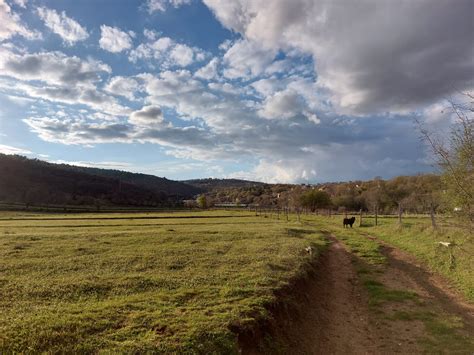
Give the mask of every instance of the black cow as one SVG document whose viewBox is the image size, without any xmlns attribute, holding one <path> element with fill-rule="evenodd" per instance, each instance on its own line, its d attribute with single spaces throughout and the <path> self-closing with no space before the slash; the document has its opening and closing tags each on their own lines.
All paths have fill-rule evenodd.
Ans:
<svg viewBox="0 0 474 355">
<path fill-rule="evenodd" d="M 345 227 L 349 225 L 350 225 L 351 229 L 355 221 L 355 217 L 350 217 L 352 218 L 344 218 L 343 222 L 343 226 Z"/>
</svg>

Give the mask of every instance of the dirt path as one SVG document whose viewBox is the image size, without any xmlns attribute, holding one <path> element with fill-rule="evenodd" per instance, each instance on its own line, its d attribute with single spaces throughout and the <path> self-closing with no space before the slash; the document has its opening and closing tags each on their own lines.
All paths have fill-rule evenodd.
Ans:
<svg viewBox="0 0 474 355">
<path fill-rule="evenodd" d="M 270 331 L 273 338 L 286 346 L 284 353 L 299 354 L 387 354 L 399 353 L 406 354 L 426 352 L 472 354 L 474 350 L 472 340 L 474 333 L 474 307 L 466 303 L 454 292 L 449 289 L 449 285 L 439 277 L 424 270 L 415 259 L 395 248 L 385 245 L 380 248 L 387 259 L 386 265 L 380 266 L 369 265 L 346 250 L 345 246 L 331 235 L 331 246 L 321 257 L 311 278 L 306 284 L 306 290 L 298 290 L 300 307 L 297 311 L 290 314 L 276 314 L 276 320 L 279 325 Z M 243 346 L 242 354 L 268 353 L 268 351 L 260 351 L 254 346 Z M 375 285 L 375 291 L 367 289 L 367 282 Z"/>
<path fill-rule="evenodd" d="M 295 340 L 293 349 L 305 354 L 358 354 L 375 353 L 380 344 L 374 336 L 368 317 L 367 295 L 361 285 L 352 263 L 351 256 L 345 249 L 342 244 L 334 238 L 332 244 L 327 252 L 321 259 L 313 285 L 309 292 L 310 301 L 307 306 L 307 312 L 300 321 L 302 325 L 301 329 L 295 328 L 293 336 Z"/>
</svg>

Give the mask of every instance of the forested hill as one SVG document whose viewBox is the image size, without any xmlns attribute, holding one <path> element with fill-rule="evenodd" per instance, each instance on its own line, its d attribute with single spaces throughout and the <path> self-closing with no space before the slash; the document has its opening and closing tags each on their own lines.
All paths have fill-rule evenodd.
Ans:
<svg viewBox="0 0 474 355">
<path fill-rule="evenodd" d="M 34 159 L 18 156 L 0 154 L 0 202 L 10 202 L 30 204 L 106 205 L 153 206 L 167 206 L 182 198 L 191 198 L 201 190 L 197 188 L 180 182 L 143 174 L 136 174 L 122 171 L 80 167 L 62 164 L 54 164 Z"/>
<path fill-rule="evenodd" d="M 267 184 L 260 182 L 251 181 L 238 179 L 224 179 L 208 178 L 203 179 L 195 179 L 182 181 L 185 183 L 191 185 L 204 191 L 211 191 L 216 189 L 227 188 L 247 188 L 267 185 Z"/>
<path fill-rule="evenodd" d="M 195 195 L 201 192 L 200 188 L 186 183 L 167 179 L 164 177 L 159 177 L 152 175 L 117 170 L 82 167 L 75 166 L 61 165 L 71 170 L 116 179 L 146 188 L 156 192 L 163 193 L 169 196 L 184 198 L 191 198 Z"/>
</svg>

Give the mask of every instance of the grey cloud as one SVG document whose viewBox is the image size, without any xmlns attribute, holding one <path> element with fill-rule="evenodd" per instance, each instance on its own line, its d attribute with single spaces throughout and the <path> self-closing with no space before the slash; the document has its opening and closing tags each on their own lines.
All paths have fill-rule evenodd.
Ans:
<svg viewBox="0 0 474 355">
<path fill-rule="evenodd" d="M 315 59 L 319 85 L 330 90 L 332 103 L 343 112 L 356 113 L 415 110 L 421 105 L 431 103 L 457 90 L 472 88 L 474 79 L 474 48 L 473 44 L 474 22 L 474 4 L 471 0 L 447 1 L 432 1 L 428 0 L 412 1 L 371 0 L 350 2 L 301 0 L 289 1 L 241 0 L 231 3 L 218 0 L 205 0 L 206 5 L 211 8 L 223 25 L 241 33 L 249 40 L 259 43 L 264 47 L 287 50 L 294 48 L 313 55 Z"/>
<path fill-rule="evenodd" d="M 130 126 L 125 124 L 108 124 L 104 125 L 94 125 L 90 126 L 86 125 L 83 126 L 83 132 L 79 132 L 79 136 L 84 138 L 89 139 L 93 137 L 99 140 L 108 140 L 108 139 L 121 141 L 119 140 L 129 138 L 129 135 L 132 130 Z"/>
<path fill-rule="evenodd" d="M 22 80 L 40 80 L 50 84 L 78 85 L 79 84 L 91 84 L 100 80 L 100 73 L 108 73 L 112 70 L 107 65 L 98 61 L 88 60 L 85 61 L 77 57 L 69 57 L 59 52 L 47 52 L 21 55 L 3 51 L 0 57 L 0 66 L 3 75 L 7 75 Z"/>
<path fill-rule="evenodd" d="M 161 108 L 157 106 L 150 105 L 143 108 L 137 111 L 135 111 L 130 115 L 129 122 L 136 125 L 141 126 L 155 126 L 163 124 L 163 114 Z"/>
</svg>

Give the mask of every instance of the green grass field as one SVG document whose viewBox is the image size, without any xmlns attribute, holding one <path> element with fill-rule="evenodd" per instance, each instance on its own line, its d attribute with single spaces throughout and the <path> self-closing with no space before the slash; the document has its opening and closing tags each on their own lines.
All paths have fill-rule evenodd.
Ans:
<svg viewBox="0 0 474 355">
<path fill-rule="evenodd" d="M 266 306 L 275 301 L 274 291 L 286 285 L 290 279 L 300 276 L 307 271 L 311 258 L 303 249 L 309 245 L 323 249 L 326 243 L 318 228 L 305 226 L 299 223 L 260 217 L 240 212 L 212 211 L 214 212 L 127 214 L 52 214 L 9 212 L 0 213 L 0 352 L 129 352 L 234 353 L 238 351 L 236 337 L 228 328 L 232 324 L 247 328 L 266 314 Z"/>
<path fill-rule="evenodd" d="M 432 270 L 444 274 L 469 300 L 474 301 L 473 257 L 472 237 L 464 231 L 446 226 L 434 233 L 427 218 L 406 218 L 401 229 L 394 218 L 380 218 L 379 227 L 371 226 L 368 219 L 365 227 L 342 228 L 342 216 L 327 217 L 302 215 L 300 221 L 292 214 L 288 223 L 285 218 L 257 216 L 253 213 L 232 211 L 207 211 L 202 212 L 156 213 L 110 213 L 54 214 L 19 212 L 0 212 L 0 352 L 99 352 L 238 353 L 237 336 L 231 329 L 251 327 L 267 315 L 267 307 L 276 301 L 275 291 L 284 287 L 290 280 L 304 275 L 317 255 L 309 256 L 303 249 L 310 245 L 320 251 L 327 245 L 323 231 L 332 232 L 369 266 L 383 265 L 385 261 L 377 242 L 366 237 L 375 236 L 414 255 Z M 358 270 L 375 304 L 394 298 L 412 299 L 414 295 L 386 289 L 374 279 L 370 270 Z M 450 254 L 437 246 L 437 241 L 456 242 L 454 265 Z M 427 325 L 432 324 L 437 318 L 425 319 Z"/>
</svg>

